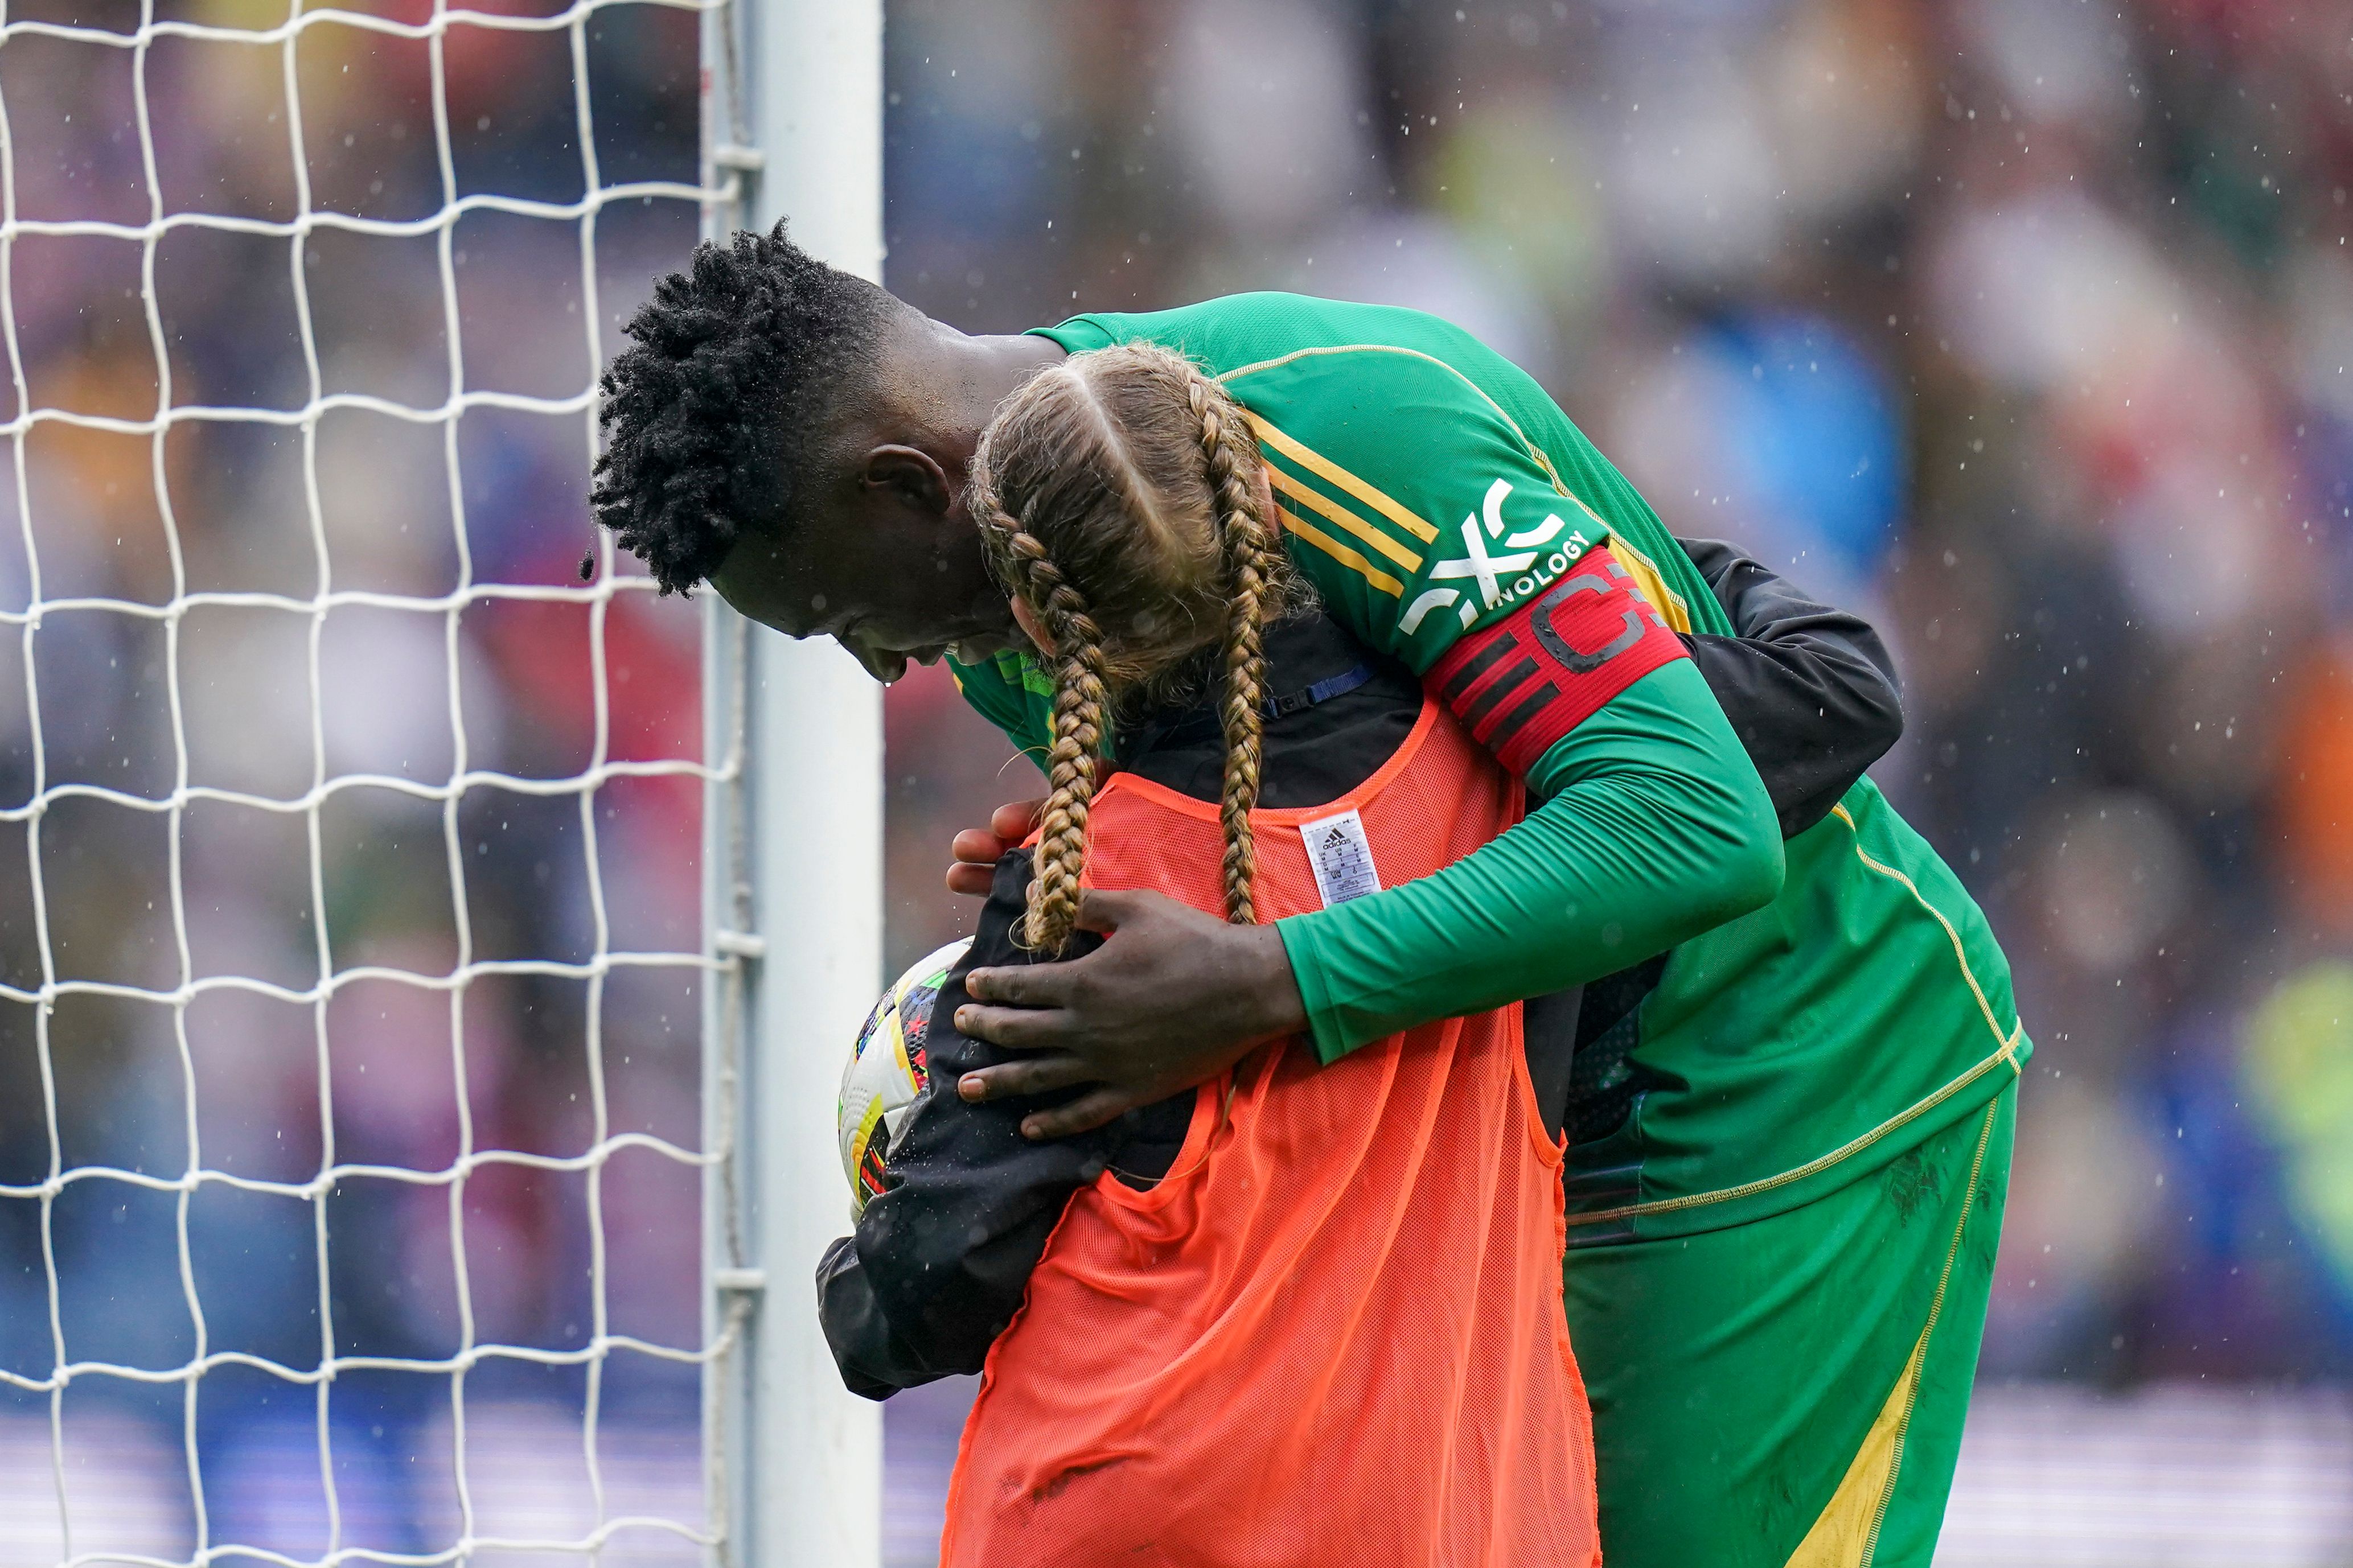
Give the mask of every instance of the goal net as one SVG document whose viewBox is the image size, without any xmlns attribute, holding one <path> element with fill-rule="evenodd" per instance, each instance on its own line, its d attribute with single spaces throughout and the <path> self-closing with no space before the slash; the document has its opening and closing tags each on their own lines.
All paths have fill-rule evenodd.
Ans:
<svg viewBox="0 0 2353 1568">
<path fill-rule="evenodd" d="M 677 265 L 720 200 L 699 151 L 699 37 L 718 0 L 8 1 L 0 12 L 0 1561 L 12 1563 L 695 1563 L 717 1531 L 700 1414 L 702 1378 L 734 1331 L 703 1304 L 704 1117 L 700 1012 L 738 962 L 705 943 L 699 849 L 706 792 L 729 788 L 737 746 L 704 754 L 700 606 L 665 600 L 587 524 L 598 372 L 650 279 Z"/>
</svg>

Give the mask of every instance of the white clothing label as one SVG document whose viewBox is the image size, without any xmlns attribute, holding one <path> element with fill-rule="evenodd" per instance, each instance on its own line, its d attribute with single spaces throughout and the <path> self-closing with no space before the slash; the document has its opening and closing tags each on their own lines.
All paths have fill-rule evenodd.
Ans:
<svg viewBox="0 0 2353 1568">
<path fill-rule="evenodd" d="M 1353 809 L 1331 816 L 1302 822 L 1300 829 L 1318 889 L 1324 905 L 1328 907 L 1381 890 L 1381 884 L 1359 814 Z"/>
</svg>

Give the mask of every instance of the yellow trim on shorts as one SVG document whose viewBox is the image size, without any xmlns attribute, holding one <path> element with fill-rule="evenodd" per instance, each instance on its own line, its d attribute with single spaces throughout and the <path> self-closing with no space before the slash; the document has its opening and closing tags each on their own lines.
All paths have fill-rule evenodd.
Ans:
<svg viewBox="0 0 2353 1568">
<path fill-rule="evenodd" d="M 1784 1568 L 1862 1568 L 1869 1559 L 1900 1464 L 1902 1436 L 1916 1397 L 1928 1337 L 1924 1331 L 1831 1498 L 1786 1563 Z"/>
<path fill-rule="evenodd" d="M 1901 883 L 1943 928 L 1951 942 L 1958 966 L 1999 1047 L 1939 1088 L 1873 1128 L 1822 1155 L 1780 1173 L 1723 1189 L 1568 1215 L 1566 1224 L 1575 1227 L 1686 1209 L 1755 1195 L 1814 1175 L 1848 1159 L 1946 1101 L 2000 1065 L 2008 1064 L 2014 1078 L 2023 1074 L 2017 1049 L 2023 1037 L 2022 1020 L 2006 1036 L 2001 1032 L 1987 995 L 1969 964 L 1965 947 L 1954 924 L 1922 894 L 1915 882 L 1902 871 L 1876 860 L 1862 848 L 1858 840 L 1853 851 L 1866 868 Z M 1833 806 L 1831 813 L 1859 835 L 1859 827 L 1843 804 Z"/>
<path fill-rule="evenodd" d="M 1988 1106 L 1952 1240 L 1925 1326 L 1906 1363 L 1836 1490 L 1784 1568 L 1869 1568 L 1899 1479 L 1909 1421 L 1916 1405 L 1925 1360 L 1976 1201 L 1986 1154 L 2000 1110 L 1999 1100 Z"/>
</svg>

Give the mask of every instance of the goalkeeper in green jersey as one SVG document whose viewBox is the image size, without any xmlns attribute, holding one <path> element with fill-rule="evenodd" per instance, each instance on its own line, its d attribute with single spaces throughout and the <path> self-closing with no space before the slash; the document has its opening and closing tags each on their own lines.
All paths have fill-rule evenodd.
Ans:
<svg viewBox="0 0 2353 1568">
<path fill-rule="evenodd" d="M 1620 1566 L 1927 1563 L 1957 1447 L 1999 1233 L 2016 1082 L 2027 1049 L 2001 952 L 1968 893 L 1865 779 L 1787 842 L 1757 771 L 1681 641 L 1731 629 L 1709 586 L 1641 500 L 1528 376 L 1455 327 L 1418 312 L 1262 293 L 1139 316 L 1088 315 L 1019 337 L 968 338 L 799 253 L 779 233 L 699 249 L 691 271 L 662 281 L 608 377 L 596 509 L 668 589 L 708 581 L 742 612 L 791 636 L 832 635 L 881 679 L 947 654 L 967 699 L 1027 750 L 1045 741 L 1049 692 L 987 567 L 963 495 L 967 462 L 995 405 L 1038 368 L 1070 353 L 1140 339 L 1178 350 L 1213 374 L 1252 419 L 1291 558 L 1335 621 L 1420 678 L 1540 802 L 1516 827 L 1440 873 L 1263 927 L 1235 927 L 1151 895 L 1095 896 L 1082 921 L 1109 940 L 1071 963 L 974 972 L 960 1029 L 1025 1055 L 959 1083 L 967 1099 L 1085 1089 L 1026 1119 L 1036 1137 L 1082 1130 L 1216 1074 L 1259 1040 L 1303 1031 L 1324 1060 L 1423 1021 L 1583 986 L 1567 1176 L 1568 1323 L 1594 1401 L 1605 1551 Z"/>
</svg>

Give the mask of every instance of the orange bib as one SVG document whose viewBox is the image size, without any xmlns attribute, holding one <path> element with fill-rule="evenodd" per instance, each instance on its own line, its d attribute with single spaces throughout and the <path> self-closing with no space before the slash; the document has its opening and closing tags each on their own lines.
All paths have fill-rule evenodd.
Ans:
<svg viewBox="0 0 2353 1568">
<path fill-rule="evenodd" d="M 1586 1568 L 1599 1562 L 1589 1414 L 1562 1316 L 1560 1150 L 1544 1131 L 1528 1080 L 1517 1006 L 1423 1026 L 1322 1067 L 1303 1039 L 1266 1046 L 1198 1092 L 1187 1136 L 1166 1179 L 1140 1193 L 1107 1173 L 1074 1195 L 1030 1279 L 1024 1306 L 991 1350 L 950 1486 L 942 1561 L 953 1568 L 1348 1564 Z M 1333 897 L 1426 876 L 1490 841 L 1522 815 L 1521 789 L 1432 703 L 1375 777 L 1331 805 L 1255 814 L 1261 920 L 1323 907 L 1311 845 Z M 1154 889 L 1211 912 L 1223 910 L 1217 807 L 1123 773 L 1097 797 L 1088 883 L 1108 889 Z"/>
</svg>

